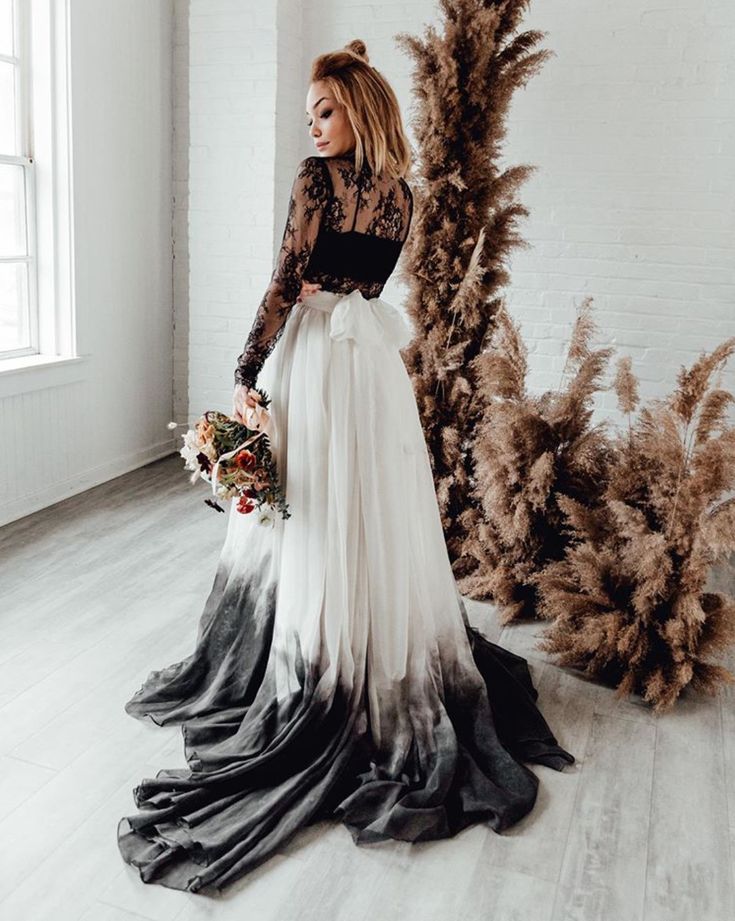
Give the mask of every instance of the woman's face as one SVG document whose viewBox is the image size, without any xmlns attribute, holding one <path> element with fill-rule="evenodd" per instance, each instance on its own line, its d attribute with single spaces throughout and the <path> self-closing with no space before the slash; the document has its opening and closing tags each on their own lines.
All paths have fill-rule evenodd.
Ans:
<svg viewBox="0 0 735 921">
<path fill-rule="evenodd" d="M 316 81 L 310 85 L 306 102 L 307 127 L 315 144 L 317 153 L 322 156 L 338 156 L 352 151 L 356 145 L 354 133 L 345 113 L 344 107 L 338 104 L 331 95 L 324 81 Z"/>
</svg>

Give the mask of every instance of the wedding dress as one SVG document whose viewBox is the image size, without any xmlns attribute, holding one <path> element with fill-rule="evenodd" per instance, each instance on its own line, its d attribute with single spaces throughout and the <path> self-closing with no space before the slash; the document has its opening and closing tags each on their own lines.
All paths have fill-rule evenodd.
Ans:
<svg viewBox="0 0 735 921">
<path fill-rule="evenodd" d="M 181 725 L 188 769 L 163 769 L 133 789 L 138 812 L 119 820 L 119 851 L 145 882 L 196 892 L 218 892 L 268 858 L 307 824 L 330 818 L 341 820 L 359 845 L 391 838 L 412 841 L 451 837 L 471 823 L 484 822 L 497 833 L 520 820 L 534 805 L 539 780 L 524 762 L 536 762 L 560 771 L 576 759 L 559 744 L 536 705 L 537 695 L 526 660 L 488 640 L 470 624 L 448 560 L 427 450 L 412 386 L 399 352 L 413 336 L 402 315 L 379 294 L 396 263 L 411 222 L 413 199 L 408 183 L 374 175 L 366 163 L 358 172 L 353 155 L 305 158 L 297 169 L 276 267 L 236 370 L 236 380 L 263 388 L 272 399 L 269 437 L 292 517 L 261 522 L 258 511 L 242 514 L 231 501 L 226 537 L 199 626 L 195 649 L 187 658 L 151 674 L 124 707 L 134 717 Z M 321 282 L 322 290 L 296 303 L 302 280 Z"/>
</svg>

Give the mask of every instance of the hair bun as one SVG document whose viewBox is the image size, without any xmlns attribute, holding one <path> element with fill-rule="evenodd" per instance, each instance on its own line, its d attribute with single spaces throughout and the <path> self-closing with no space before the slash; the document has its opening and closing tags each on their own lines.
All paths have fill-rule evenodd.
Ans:
<svg viewBox="0 0 735 921">
<path fill-rule="evenodd" d="M 350 51 L 361 58 L 367 63 L 369 62 L 366 45 L 361 39 L 354 39 L 344 46 L 346 50 Z"/>
</svg>

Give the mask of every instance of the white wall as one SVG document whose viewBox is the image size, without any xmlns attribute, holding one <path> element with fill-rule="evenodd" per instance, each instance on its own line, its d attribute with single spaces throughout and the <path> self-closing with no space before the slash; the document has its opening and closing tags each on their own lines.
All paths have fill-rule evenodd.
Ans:
<svg viewBox="0 0 735 921">
<path fill-rule="evenodd" d="M 177 421 L 186 421 L 189 399 L 188 389 L 190 320 L 189 311 L 189 221 L 190 159 L 191 153 L 189 115 L 190 102 L 189 97 L 189 0 L 173 0 L 172 113 L 173 135 L 172 139 L 173 213 L 173 418 Z M 181 435 L 186 429 L 178 429 L 174 437 L 177 450 L 182 444 Z"/>
<path fill-rule="evenodd" d="M 89 355 L 80 381 L 12 394 L 0 399 L 4 465 L 0 470 L 0 523 L 14 520 L 171 452 L 174 439 L 166 427 L 173 411 L 172 284 L 172 118 L 171 92 L 172 0 L 71 0 L 71 69 L 76 305 L 79 353 Z M 31 382 L 35 371 L 22 373 Z"/>
<path fill-rule="evenodd" d="M 230 409 L 235 361 L 270 274 L 273 255 L 277 74 L 276 3 L 235 2 L 220 0 L 190 0 L 190 202 L 189 225 L 190 265 L 189 409 L 191 420 L 206 408 Z"/>
<path fill-rule="evenodd" d="M 393 39 L 402 30 L 420 35 L 437 14 L 434 1 L 361 3 L 332 0 L 306 4 L 293 0 L 72 0 L 72 54 L 77 313 L 81 352 L 91 354 L 85 380 L 0 398 L 0 423 L 7 445 L 0 481 L 0 522 L 15 519 L 177 449 L 179 441 L 164 428 L 173 413 L 180 422 L 210 408 L 230 409 L 234 366 L 267 285 L 284 226 L 288 192 L 297 160 L 314 152 L 303 113 L 312 57 L 359 37 L 366 41 L 372 62 L 392 80 L 410 133 L 411 65 Z M 531 346 L 532 388 L 556 387 L 573 309 L 586 294 L 594 295 L 602 338 L 632 355 L 647 397 L 670 391 L 678 366 L 735 332 L 733 167 L 735 163 L 735 7 L 722 3 L 640 0 L 536 0 L 524 25 L 549 31 L 545 44 L 557 54 L 514 100 L 506 148 L 507 163 L 532 162 L 540 168 L 521 193 L 532 214 L 522 229 L 533 248 L 514 254 L 508 300 Z M 390 280 L 384 296 L 400 307 L 403 291 Z M 53 452 L 33 451 L 40 433 L 52 441 Z M 600 415 L 614 415 L 611 395 L 604 395 Z M 735 388 L 732 369 L 725 382 Z"/>
<path fill-rule="evenodd" d="M 715 2 L 635 0 L 546 0 L 532 5 L 527 24 L 549 32 L 545 45 L 557 54 L 515 99 L 507 149 L 508 162 L 533 162 L 539 167 L 521 196 L 531 212 L 525 235 L 534 248 L 514 255 L 509 303 L 532 346 L 532 383 L 536 389 L 558 386 L 562 354 L 576 306 L 586 294 L 593 295 L 602 343 L 615 339 L 619 352 L 631 355 L 646 398 L 670 393 L 679 367 L 735 332 L 735 5 Z M 616 417 L 614 395 L 608 392 L 600 402 L 600 416 Z M 725 383 L 735 390 L 735 362 L 726 374 Z"/>
<path fill-rule="evenodd" d="M 679 365 L 735 333 L 735 290 L 733 182 L 735 159 L 735 6 L 679 0 L 548 0 L 532 4 L 524 26 L 548 31 L 544 45 L 557 53 L 514 99 L 506 147 L 507 163 L 531 162 L 539 169 L 520 194 L 532 214 L 521 228 L 533 248 L 514 254 L 508 301 L 531 349 L 531 389 L 558 386 L 564 348 L 577 305 L 587 293 L 594 297 L 602 344 L 615 340 L 620 352 L 632 354 L 644 397 L 668 393 Z M 196 243 L 192 251 L 192 413 L 214 404 L 229 406 L 233 367 L 268 281 L 283 228 L 288 190 L 297 159 L 314 152 L 303 117 L 311 59 L 356 37 L 366 40 L 371 60 L 393 82 L 410 132 L 411 65 L 393 40 L 400 30 L 422 35 L 425 24 L 437 21 L 434 0 L 401 3 L 328 0 L 299 6 L 292 1 L 266 5 L 247 0 L 192 0 L 192 105 L 200 112 L 192 131 L 196 204 L 190 218 Z M 599 403 L 599 417 L 616 415 L 611 393 Z M 389 282 L 384 295 L 400 304 L 401 289 Z M 732 370 L 726 382 L 735 388 Z"/>
</svg>

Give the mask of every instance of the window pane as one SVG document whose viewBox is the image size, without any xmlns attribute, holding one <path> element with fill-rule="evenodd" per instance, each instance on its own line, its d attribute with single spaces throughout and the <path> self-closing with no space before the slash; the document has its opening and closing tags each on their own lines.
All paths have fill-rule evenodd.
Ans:
<svg viewBox="0 0 735 921">
<path fill-rule="evenodd" d="M 14 35 L 13 22 L 13 4 L 12 0 L 0 0 L 0 54 L 12 55 L 14 53 L 13 48 L 13 39 Z"/>
<path fill-rule="evenodd" d="M 28 292 L 28 263 L 0 263 L 0 352 L 30 347 Z"/>
<path fill-rule="evenodd" d="M 22 166 L 14 164 L 0 164 L 0 257 L 28 255 L 26 244 L 25 197 L 24 192 L 25 172 Z"/>
<path fill-rule="evenodd" d="M 0 153 L 12 155 L 16 155 L 20 153 L 17 148 L 15 79 L 17 72 L 17 66 L 7 62 L 0 62 Z"/>
</svg>

